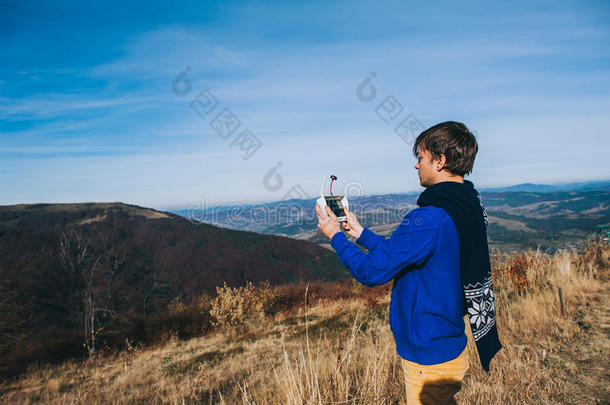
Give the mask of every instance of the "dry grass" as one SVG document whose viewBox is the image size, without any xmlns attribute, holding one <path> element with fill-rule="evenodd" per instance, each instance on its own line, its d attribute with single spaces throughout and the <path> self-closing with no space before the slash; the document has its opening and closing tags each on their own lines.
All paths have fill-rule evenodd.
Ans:
<svg viewBox="0 0 610 405">
<path fill-rule="evenodd" d="M 404 403 L 403 375 L 387 320 L 389 296 L 383 295 L 377 302 L 369 297 L 326 300 L 319 296 L 312 302 L 308 291 L 309 300 L 293 312 L 278 312 L 236 334 L 229 329 L 186 341 L 174 339 L 162 347 L 130 348 L 122 353 L 90 363 L 67 362 L 60 366 L 32 368 L 17 381 L 0 385 L 0 398 L 4 403 L 103 404 L 159 403 L 178 404 L 203 403 L 290 404 L 313 403 L 358 403 L 375 404 Z M 500 338 L 504 346 L 492 362 L 490 374 L 481 369 L 471 335 L 468 349 L 471 366 L 457 399 L 463 404 L 588 404 L 609 402 L 608 325 L 609 294 L 608 281 L 610 249 L 607 243 L 591 240 L 584 252 L 563 251 L 553 256 L 530 250 L 508 258 L 493 251 L 492 258 Z M 561 314 L 559 287 L 564 308 Z"/>
</svg>

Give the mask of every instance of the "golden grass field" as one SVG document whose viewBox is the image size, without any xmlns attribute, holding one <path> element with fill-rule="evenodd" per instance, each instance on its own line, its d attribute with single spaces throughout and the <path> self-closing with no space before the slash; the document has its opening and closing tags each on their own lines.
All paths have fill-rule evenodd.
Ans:
<svg viewBox="0 0 610 405">
<path fill-rule="evenodd" d="M 367 287 L 354 284 L 355 289 L 362 292 L 363 298 L 339 299 L 307 296 L 303 287 L 303 303 L 298 308 L 264 317 L 254 317 L 240 327 L 225 326 L 208 335 L 184 341 L 174 338 L 159 347 L 129 347 L 122 352 L 101 356 L 92 362 L 70 361 L 54 366 L 33 366 L 17 380 L 0 384 L 1 403 L 102 404 L 235 404 L 404 404 L 403 375 L 387 320 L 389 296 L 386 288 L 377 301 L 366 296 Z M 610 250 L 608 242 L 591 239 L 582 251 L 562 251 L 552 256 L 532 250 L 508 256 L 492 251 L 492 264 L 496 297 L 498 331 L 504 347 L 492 361 L 490 373 L 483 372 L 470 335 L 468 350 L 471 367 L 456 398 L 460 404 L 610 404 L 609 352 L 609 300 L 608 281 Z M 561 314 L 559 287 L 564 308 Z"/>
</svg>

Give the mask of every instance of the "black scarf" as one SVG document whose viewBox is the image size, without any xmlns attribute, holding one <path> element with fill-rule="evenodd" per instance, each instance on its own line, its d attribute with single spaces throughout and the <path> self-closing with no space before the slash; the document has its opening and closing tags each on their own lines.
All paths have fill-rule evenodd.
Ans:
<svg viewBox="0 0 610 405">
<path fill-rule="evenodd" d="M 496 328 L 496 315 L 487 237 L 487 214 L 481 202 L 480 197 L 472 182 L 464 179 L 464 183 L 445 181 L 434 184 L 430 186 L 420 194 L 417 203 L 420 207 L 430 205 L 442 208 L 451 216 L 458 232 L 460 241 L 460 257 L 461 279 L 464 295 L 464 315 L 468 314 L 472 332 L 483 369 L 488 372 L 491 359 L 502 347 Z"/>
</svg>

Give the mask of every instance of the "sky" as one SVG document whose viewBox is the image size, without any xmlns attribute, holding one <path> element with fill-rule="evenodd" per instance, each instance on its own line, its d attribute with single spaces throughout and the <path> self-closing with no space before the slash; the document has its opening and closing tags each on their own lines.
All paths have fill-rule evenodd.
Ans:
<svg viewBox="0 0 610 405">
<path fill-rule="evenodd" d="M 472 174 L 465 176 L 479 188 L 529 183 L 549 184 L 610 178 L 608 162 L 610 113 L 610 3 L 603 1 L 425 2 L 399 1 L 220 2 L 212 1 L 132 2 L 0 1 L 0 204 L 117 201 L 160 209 L 179 209 L 198 203 L 247 203 L 318 197 L 324 176 L 337 175 L 334 191 L 354 195 L 421 191 L 411 148 L 416 134 L 437 123 L 450 120 L 462 122 L 475 134 L 479 147 Z"/>
</svg>

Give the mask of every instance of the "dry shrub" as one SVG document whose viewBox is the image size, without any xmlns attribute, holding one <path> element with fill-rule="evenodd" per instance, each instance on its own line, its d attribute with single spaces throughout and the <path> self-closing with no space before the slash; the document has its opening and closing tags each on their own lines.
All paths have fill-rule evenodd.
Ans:
<svg viewBox="0 0 610 405">
<path fill-rule="evenodd" d="M 289 284 L 275 287 L 272 295 L 265 308 L 265 313 L 268 315 L 274 315 L 280 312 L 293 312 L 291 311 L 304 303 L 304 294 L 307 287 L 306 284 Z"/>
<path fill-rule="evenodd" d="M 596 238 L 589 238 L 584 247 L 575 258 L 575 267 L 581 269 L 591 277 L 597 279 L 603 276 L 603 272 L 599 273 L 599 269 L 608 269 L 610 266 L 610 251 L 608 248 L 609 242 Z"/>
<path fill-rule="evenodd" d="M 210 313 L 214 319 L 213 326 L 223 329 L 234 326 L 243 326 L 249 323 L 261 320 L 265 317 L 265 308 L 269 302 L 273 299 L 273 290 L 268 283 L 258 288 L 251 282 L 247 282 L 245 286 L 235 287 L 228 287 L 226 283 L 221 287 L 216 288 L 217 294 L 216 298 L 212 301 Z"/>
<path fill-rule="evenodd" d="M 200 313 L 207 313 L 211 310 L 212 306 L 213 299 L 206 293 L 202 293 L 200 296 L 196 305 Z"/>
<path fill-rule="evenodd" d="M 524 253 L 518 253 L 507 262 L 506 271 L 508 276 L 514 285 L 517 289 L 519 294 L 521 294 L 529 287 L 531 283 L 528 279 L 528 269 L 530 264 L 527 257 Z"/>
<path fill-rule="evenodd" d="M 175 313 L 184 312 L 187 308 L 187 307 L 184 303 L 181 297 L 176 297 L 168 304 L 167 308 L 170 313 Z"/>
</svg>

